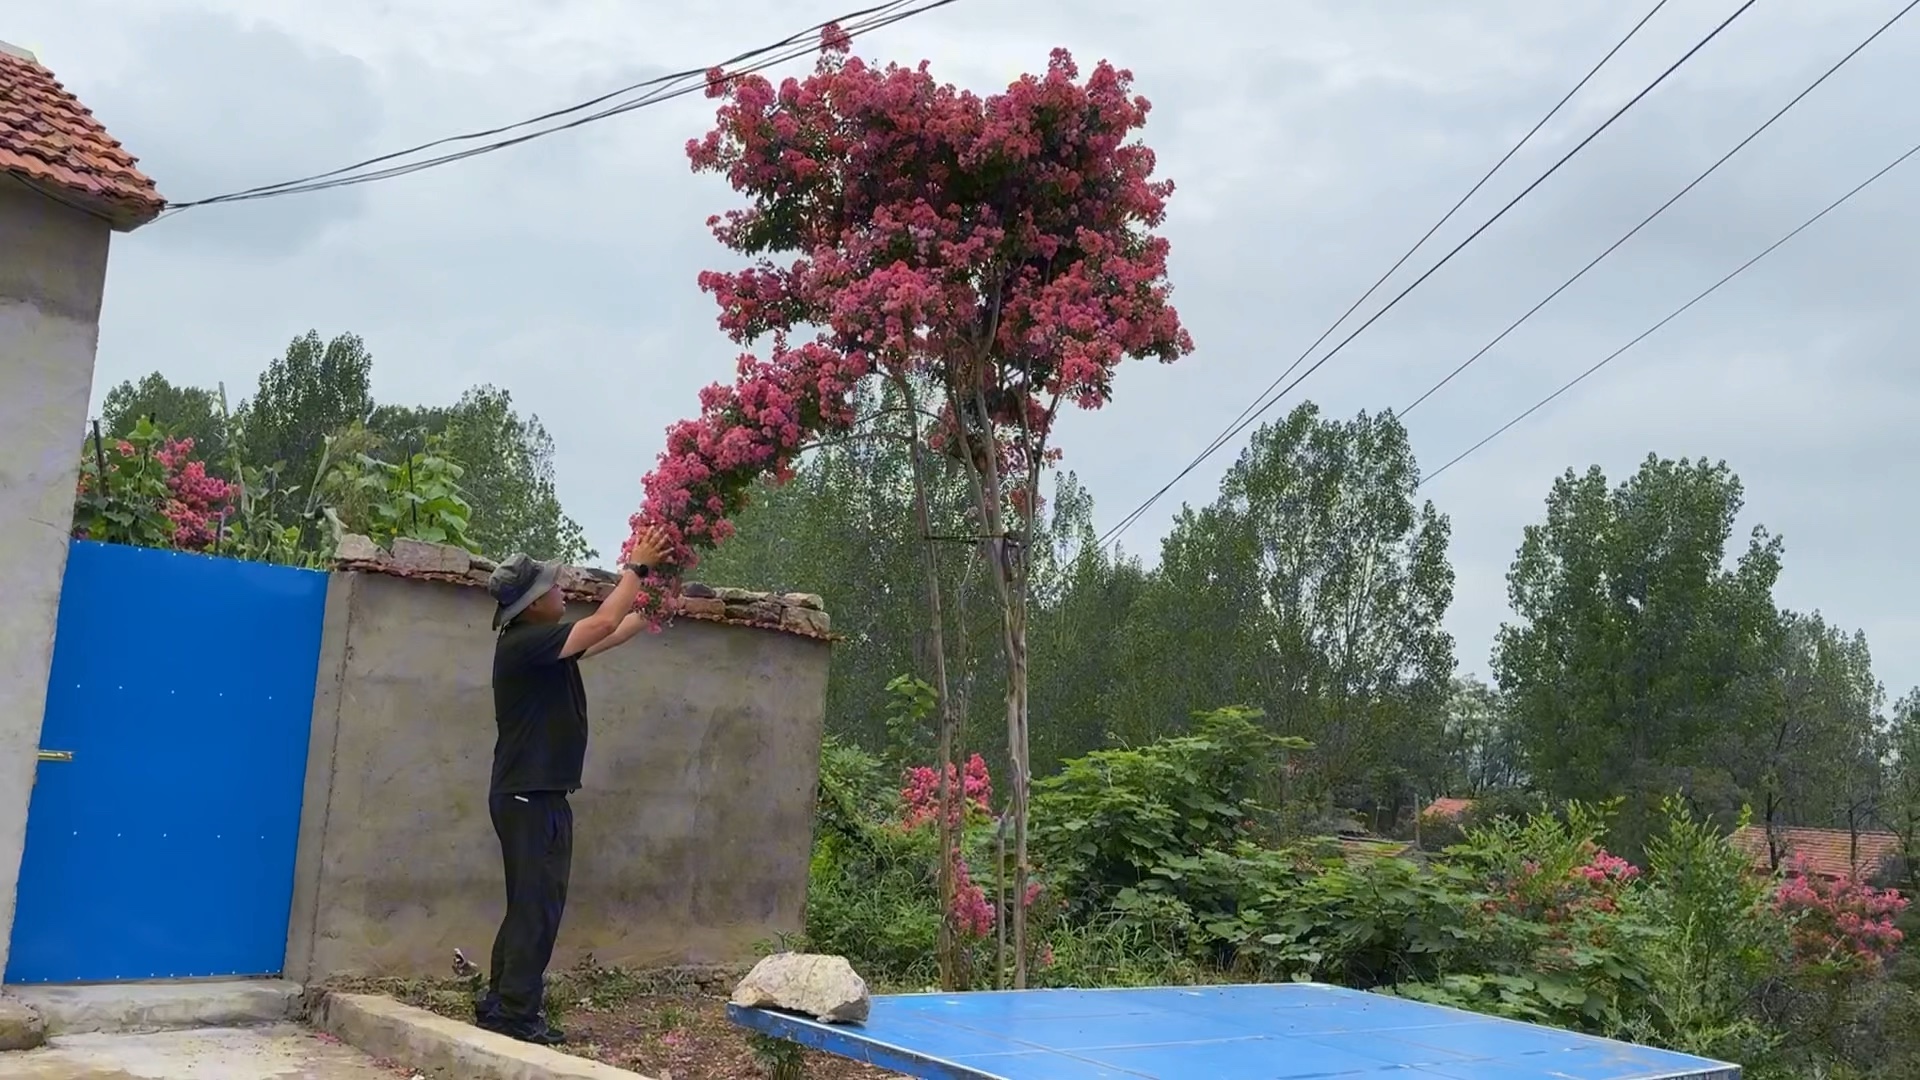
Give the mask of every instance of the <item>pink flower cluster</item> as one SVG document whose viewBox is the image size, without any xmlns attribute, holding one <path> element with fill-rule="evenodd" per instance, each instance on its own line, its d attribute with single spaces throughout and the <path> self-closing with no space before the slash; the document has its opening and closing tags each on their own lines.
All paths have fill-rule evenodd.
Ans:
<svg viewBox="0 0 1920 1080">
<path fill-rule="evenodd" d="M 230 509 L 237 487 L 207 473 L 204 463 L 191 457 L 194 447 L 192 438 L 164 438 L 152 451 L 152 464 L 156 464 L 167 492 L 160 513 L 167 520 L 170 534 L 166 539 L 176 550 L 201 551 L 212 548 L 219 537 L 221 514 Z M 142 448 L 123 438 L 113 443 L 113 455 L 106 460 L 108 492 L 125 496 L 131 490 L 139 492 L 138 498 L 158 497 L 137 481 L 153 479 L 149 464 L 142 461 Z M 99 481 L 90 469 L 80 473 L 75 491 L 85 495 Z"/>
<path fill-rule="evenodd" d="M 720 243 L 757 261 L 741 271 L 702 273 L 699 286 L 718 301 L 720 327 L 739 345 L 773 335 L 768 360 L 745 354 L 733 384 L 703 391 L 699 417 L 673 425 L 632 527 L 663 526 L 671 537 L 673 573 L 695 566 L 698 551 L 723 542 L 752 485 L 766 475 L 784 478 L 808 439 L 852 427 L 851 391 L 868 374 L 929 377 L 961 401 L 932 439 L 987 447 L 1006 476 L 1040 447 L 1061 399 L 1094 409 L 1110 398 L 1114 369 L 1127 356 L 1173 361 L 1193 348 L 1169 300 L 1166 241 L 1157 235 L 1173 185 L 1152 179 L 1155 155 L 1134 138 L 1150 111 L 1147 101 L 1131 94 L 1131 75 L 1102 62 L 1083 80 L 1068 52 L 1055 50 L 1043 75 L 1025 75 L 1001 93 L 984 97 L 935 82 L 925 65 L 874 67 L 849 56 L 846 32 L 828 26 L 815 72 L 774 85 L 759 75 L 710 72 L 708 96 L 723 99 L 714 128 L 687 148 L 694 170 L 722 174 L 749 204 L 708 221 Z M 813 333 L 814 341 L 791 346 L 793 332 Z"/>
<path fill-rule="evenodd" d="M 949 811 L 954 827 L 961 827 L 968 806 L 984 814 L 990 813 L 991 783 L 986 764 L 980 754 L 974 753 L 966 763 L 963 777 L 952 762 L 948 764 L 948 794 L 953 801 Z M 906 770 L 901 791 L 903 826 L 913 828 L 937 819 L 939 798 L 939 772 L 932 766 L 916 766 Z"/>
<path fill-rule="evenodd" d="M 1519 874 L 1510 879 L 1489 883 L 1496 896 L 1482 905 L 1487 912 L 1500 911 L 1553 924 L 1565 923 L 1582 911 L 1611 912 L 1617 910 L 1620 891 L 1641 875 L 1640 868 L 1588 841 L 1583 848 L 1585 862 L 1572 868 L 1564 877 L 1549 875 L 1535 860 L 1523 862 Z"/>
<path fill-rule="evenodd" d="M 992 930 L 996 920 L 995 906 L 987 900 L 981 887 L 972 881 L 969 866 L 956 850 L 953 869 L 955 890 L 951 913 L 953 924 L 964 934 L 978 938 L 983 937 Z M 1022 907 L 1031 908 L 1042 892 L 1042 885 L 1036 881 L 1030 881 L 1024 895 Z"/>
<path fill-rule="evenodd" d="M 954 891 L 951 914 L 953 925 L 963 934 L 977 938 L 984 937 L 991 931 L 995 921 L 994 907 L 988 902 L 981 887 L 972 882 L 969 867 L 965 860 L 956 852 L 953 865 Z"/>
<path fill-rule="evenodd" d="M 235 492 L 234 486 L 225 481 L 207 474 L 204 463 L 191 457 L 194 446 L 192 438 L 166 440 L 154 455 L 166 471 L 166 481 L 172 496 L 163 512 L 173 525 L 175 546 L 183 550 L 202 550 L 212 547 L 218 538 L 221 514 L 228 509 Z M 130 444 L 123 452 L 132 452 Z"/>
<path fill-rule="evenodd" d="M 1775 909 L 1796 919 L 1792 937 L 1795 956 L 1804 963 L 1837 962 L 1875 968 L 1896 950 L 1905 937 L 1894 921 L 1910 903 L 1895 890 L 1880 890 L 1853 878 L 1835 880 L 1814 875 L 1803 858 L 1795 855 L 1788 860 L 1787 873 L 1775 892 Z"/>
<path fill-rule="evenodd" d="M 1640 870 L 1625 859 L 1596 848 L 1589 862 L 1575 869 L 1574 873 L 1595 887 L 1603 887 L 1612 883 L 1629 881 L 1640 876 Z"/>
</svg>

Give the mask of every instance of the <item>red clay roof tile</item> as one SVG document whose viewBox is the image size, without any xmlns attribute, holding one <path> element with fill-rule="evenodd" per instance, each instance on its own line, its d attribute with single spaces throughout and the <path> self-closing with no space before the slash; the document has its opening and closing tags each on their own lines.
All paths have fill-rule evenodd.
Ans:
<svg viewBox="0 0 1920 1080">
<path fill-rule="evenodd" d="M 137 160 L 109 135 L 89 111 L 64 88 L 49 70 L 34 60 L 0 48 L 0 171 L 49 189 L 51 193 L 108 218 L 117 229 L 131 229 L 154 219 L 166 206 L 151 180 L 138 169 Z"/>
<path fill-rule="evenodd" d="M 1423 812 L 1422 816 L 1430 819 L 1457 820 L 1463 817 L 1474 805 L 1474 800 L 1443 797 L 1434 800 Z"/>
<path fill-rule="evenodd" d="M 1797 855 L 1805 860 L 1809 871 L 1816 876 L 1832 879 L 1851 877 L 1867 879 L 1877 874 L 1886 860 L 1900 853 L 1899 837 L 1888 833 L 1861 833 L 1855 836 L 1844 830 L 1808 828 L 1775 828 L 1775 837 L 1785 866 L 1787 857 Z M 1765 827 L 1750 825 L 1735 831 L 1730 841 L 1751 859 L 1758 870 L 1771 871 Z"/>
</svg>

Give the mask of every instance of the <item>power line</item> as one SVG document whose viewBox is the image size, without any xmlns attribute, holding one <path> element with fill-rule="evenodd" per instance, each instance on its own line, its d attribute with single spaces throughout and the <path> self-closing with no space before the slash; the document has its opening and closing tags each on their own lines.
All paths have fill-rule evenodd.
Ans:
<svg viewBox="0 0 1920 1080">
<path fill-rule="evenodd" d="M 450 136 L 307 177 L 174 204 L 166 216 L 191 208 L 305 193 L 393 178 L 492 152 L 696 92 L 706 91 L 708 70 L 717 65 L 732 80 L 819 50 L 819 34 L 828 26 L 838 24 L 848 40 L 947 5 L 956 0 L 928 0 L 918 6 L 909 6 L 913 0 L 891 0 L 818 24 L 717 64 L 664 75 L 508 125 Z M 360 170 L 406 158 L 437 147 L 489 138 L 571 116 L 570 120 L 462 150 L 366 172 Z M 606 104 L 648 87 L 655 89 L 637 99 Z M 729 70 L 749 59 L 757 62 L 738 70 Z M 604 105 L 596 111 L 574 115 Z"/>
<path fill-rule="evenodd" d="M 1417 486 L 1424 486 L 1527 418 L 1693 307 L 1915 155 L 1920 153 L 1920 144 L 1916 144 L 1895 159 L 1675 310 L 1581 373 L 1443 465 L 1422 477 Z"/>
<path fill-rule="evenodd" d="M 1099 539 L 1097 546 L 1105 547 L 1115 540 L 1171 489 L 1233 437 L 1250 425 L 1288 393 L 1316 371 L 1484 232 L 1649 94 L 1753 6 L 1755 0 L 1746 0 L 1736 10 L 1563 156 L 1552 166 L 1432 266 L 1290 383 L 1274 393 L 1271 384 L 1265 402 L 1249 415 L 1243 413 L 1242 418 L 1153 495 Z"/>
<path fill-rule="evenodd" d="M 1423 246 L 1442 227 L 1590 81 L 1665 5 L 1668 0 L 1658 0 L 1582 77 L 1512 146 L 1410 247 L 1357 299 L 1312 342 L 1261 394 L 1256 396 L 1222 431 L 1208 448 L 1210 453 L 1230 437 L 1233 425 L 1246 418 L 1264 396 L 1283 381 Z"/>
<path fill-rule="evenodd" d="M 1920 4 L 1920 0 L 1911 0 L 1864 40 L 1854 47 L 1759 126 L 1655 210 L 1450 372 L 1399 412 L 1403 417 L 1440 390 L 1514 331 L 1696 187 L 1757 138 L 1869 45 Z"/>
</svg>

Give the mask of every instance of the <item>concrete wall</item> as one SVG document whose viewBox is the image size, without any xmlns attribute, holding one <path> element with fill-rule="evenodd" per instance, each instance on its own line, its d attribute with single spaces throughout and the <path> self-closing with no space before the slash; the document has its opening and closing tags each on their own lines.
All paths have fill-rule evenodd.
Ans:
<svg viewBox="0 0 1920 1080">
<path fill-rule="evenodd" d="M 0 621 L 0 970 L 4 970 L 10 941 L 18 879 L 70 529 L 80 445 L 88 412 L 110 235 L 107 224 L 18 185 L 0 182 L 0 433 L 4 433 L 5 453 L 0 455 L 0 594 L 7 598 L 7 617 Z"/>
<path fill-rule="evenodd" d="M 592 729 L 583 789 L 575 798 L 576 840 L 570 900 L 554 965 L 565 966 L 589 950 L 600 962 L 636 966 L 750 959 L 753 943 L 801 927 L 830 646 L 825 641 L 775 630 L 684 619 L 583 663 Z M 287 957 L 288 978 L 311 981 L 338 974 L 446 974 L 456 946 L 483 966 L 505 904 L 499 852 L 485 804 L 495 729 L 490 688 L 492 603 L 479 587 L 364 572 L 336 572 L 330 588 Z"/>
</svg>

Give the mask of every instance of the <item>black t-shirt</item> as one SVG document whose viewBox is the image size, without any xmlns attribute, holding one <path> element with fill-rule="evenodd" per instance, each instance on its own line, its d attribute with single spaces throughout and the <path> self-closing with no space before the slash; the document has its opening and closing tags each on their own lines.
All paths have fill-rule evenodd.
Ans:
<svg viewBox="0 0 1920 1080">
<path fill-rule="evenodd" d="M 571 630 L 572 623 L 512 623 L 499 634 L 492 677 L 498 731 L 490 790 L 493 795 L 576 791 L 580 786 L 588 735 L 585 694 L 576 656 L 563 659 L 559 657 Z"/>
</svg>

